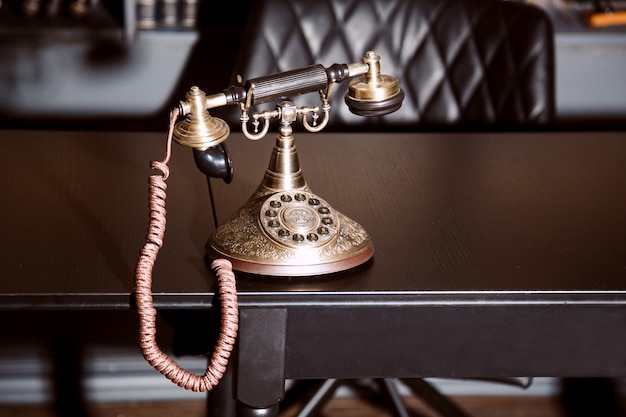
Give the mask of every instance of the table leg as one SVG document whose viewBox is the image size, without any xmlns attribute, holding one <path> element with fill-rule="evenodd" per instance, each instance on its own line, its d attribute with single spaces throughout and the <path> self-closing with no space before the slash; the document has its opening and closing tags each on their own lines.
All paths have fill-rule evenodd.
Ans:
<svg viewBox="0 0 626 417">
<path fill-rule="evenodd" d="M 207 417 L 236 417 L 236 404 L 233 385 L 233 365 L 231 361 L 218 385 L 208 392 L 207 397 Z"/>
<path fill-rule="evenodd" d="M 241 403 L 237 404 L 237 417 L 275 417 L 279 414 L 279 410 L 278 405 L 273 406 L 266 408 L 261 408 L 251 407 Z"/>
<path fill-rule="evenodd" d="M 284 397 L 287 313 L 286 309 L 247 309 L 240 312 L 236 372 L 237 417 L 273 417 L 278 414 L 280 402 Z"/>
</svg>

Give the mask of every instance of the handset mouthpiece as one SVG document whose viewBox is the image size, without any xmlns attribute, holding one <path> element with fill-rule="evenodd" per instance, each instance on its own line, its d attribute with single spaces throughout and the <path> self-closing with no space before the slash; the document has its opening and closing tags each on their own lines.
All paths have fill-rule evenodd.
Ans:
<svg viewBox="0 0 626 417">
<path fill-rule="evenodd" d="M 363 59 L 363 63 L 367 65 L 367 71 L 360 77 L 352 79 L 349 84 L 348 91 L 345 97 L 345 101 L 351 112 L 361 116 L 378 116 L 387 114 L 396 111 L 401 107 L 404 96 L 404 92 L 399 85 L 398 79 L 392 75 L 380 75 L 380 57 L 372 51 L 368 51 Z"/>
</svg>

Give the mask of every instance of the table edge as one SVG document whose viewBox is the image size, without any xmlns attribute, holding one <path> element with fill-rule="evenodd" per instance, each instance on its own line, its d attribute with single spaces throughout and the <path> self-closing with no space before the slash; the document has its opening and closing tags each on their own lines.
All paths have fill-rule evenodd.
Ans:
<svg viewBox="0 0 626 417">
<path fill-rule="evenodd" d="M 239 307 L 247 309 L 256 308 L 371 308 L 394 307 L 483 306 L 581 306 L 585 305 L 620 306 L 626 307 L 626 291 L 586 291 L 582 290 L 570 291 L 424 291 L 330 292 L 311 291 L 286 293 L 277 291 L 257 292 L 238 292 Z M 0 294 L 0 310 L 117 310 L 134 308 L 133 295 L 129 293 L 18 294 Z M 202 310 L 214 308 L 214 293 L 154 293 L 153 298 L 155 307 L 159 309 L 172 310 Z"/>
</svg>

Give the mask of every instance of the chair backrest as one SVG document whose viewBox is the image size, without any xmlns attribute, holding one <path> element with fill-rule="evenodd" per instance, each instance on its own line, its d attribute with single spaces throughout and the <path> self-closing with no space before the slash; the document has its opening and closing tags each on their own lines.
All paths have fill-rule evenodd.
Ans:
<svg viewBox="0 0 626 417">
<path fill-rule="evenodd" d="M 330 129 L 359 129 L 377 127 L 408 129 L 452 127 L 475 128 L 544 128 L 552 125 L 555 117 L 553 28 L 549 18 L 543 10 L 522 2 L 494 0 L 262 0 L 253 11 L 243 41 L 243 47 L 234 71 L 245 79 L 318 63 L 328 66 L 334 63 L 349 63 L 359 61 L 366 51 L 373 50 L 381 56 L 381 72 L 397 76 L 406 95 L 402 108 L 395 113 L 383 117 L 367 118 L 353 115 L 342 101 L 348 85 L 346 81 L 334 87 Z M 308 95 L 292 100 L 298 104 L 318 105 L 318 97 Z"/>
</svg>

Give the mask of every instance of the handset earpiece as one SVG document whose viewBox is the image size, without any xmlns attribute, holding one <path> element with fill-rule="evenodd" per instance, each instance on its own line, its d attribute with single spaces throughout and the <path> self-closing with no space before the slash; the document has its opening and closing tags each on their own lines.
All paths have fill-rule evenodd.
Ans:
<svg viewBox="0 0 626 417">
<path fill-rule="evenodd" d="M 233 169 L 231 157 L 226 146 L 223 142 L 227 139 L 230 133 L 230 128 L 226 122 L 209 114 L 206 94 L 200 88 L 193 86 L 186 95 L 186 100 L 180 103 L 180 110 L 186 117 L 176 124 L 173 131 L 173 137 L 179 144 L 193 148 L 194 159 L 199 170 L 209 177 L 222 179 L 227 183 L 231 182 L 233 175 Z"/>
<path fill-rule="evenodd" d="M 232 181 L 234 171 L 232 161 L 227 147 L 225 143 L 221 143 L 203 150 L 197 149 L 193 149 L 194 160 L 198 169 L 208 177 L 221 179 L 228 184 Z"/>
</svg>

